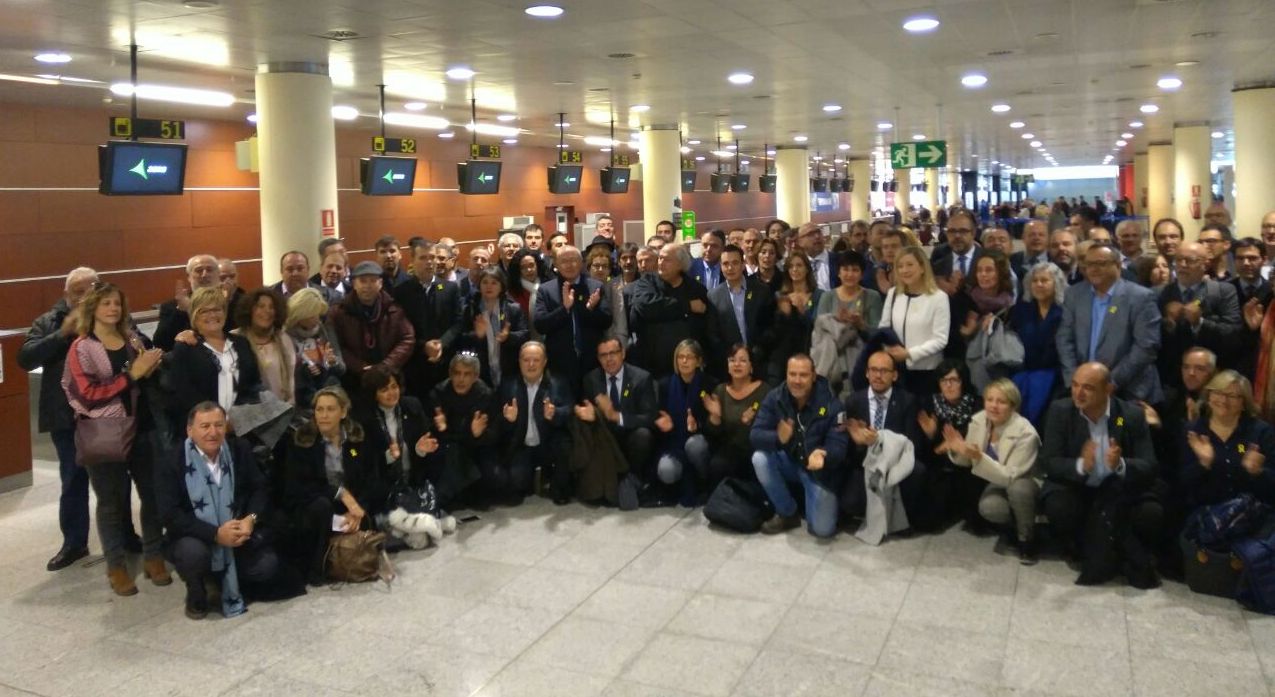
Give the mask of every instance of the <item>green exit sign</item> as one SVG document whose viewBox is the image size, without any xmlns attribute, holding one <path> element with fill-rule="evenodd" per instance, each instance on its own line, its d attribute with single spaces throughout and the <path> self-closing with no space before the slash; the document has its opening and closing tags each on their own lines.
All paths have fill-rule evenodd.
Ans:
<svg viewBox="0 0 1275 697">
<path fill-rule="evenodd" d="M 915 141 L 903 143 L 892 143 L 890 149 L 891 169 L 932 168 L 946 167 L 947 153 L 946 141 Z"/>
</svg>

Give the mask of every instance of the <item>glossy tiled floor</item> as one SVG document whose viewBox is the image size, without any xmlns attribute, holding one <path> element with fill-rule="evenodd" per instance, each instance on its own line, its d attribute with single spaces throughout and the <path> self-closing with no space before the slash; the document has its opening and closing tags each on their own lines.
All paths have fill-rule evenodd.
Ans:
<svg viewBox="0 0 1275 697">
<path fill-rule="evenodd" d="M 1059 561 L 1028 568 L 992 552 L 993 542 L 959 532 L 868 547 L 848 536 L 820 545 L 800 531 L 779 538 L 743 537 L 712 531 L 697 510 L 667 509 L 628 514 L 532 501 L 519 509 L 490 512 L 438 549 L 399 555 L 400 580 L 388 591 L 382 584 L 319 590 L 287 603 L 254 605 L 244 618 L 191 622 L 182 616 L 182 587 L 157 588 L 139 578 L 140 595 L 118 599 L 108 591 L 101 564 L 49 575 L 42 567 L 56 545 L 56 473 L 51 463 L 37 462 L 36 487 L 0 497 L 0 697 L 12 695 L 355 695 L 609 696 L 976 695 L 1268 695 L 1275 684 L 1275 619 L 1242 612 L 1234 603 L 1193 595 L 1177 584 L 1144 594 L 1117 587 L 1086 589 L 1072 586 L 1073 574 Z"/>
</svg>

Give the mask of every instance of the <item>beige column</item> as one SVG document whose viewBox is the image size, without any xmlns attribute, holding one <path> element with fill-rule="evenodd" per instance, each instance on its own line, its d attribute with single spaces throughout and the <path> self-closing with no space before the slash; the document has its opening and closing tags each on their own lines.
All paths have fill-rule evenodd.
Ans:
<svg viewBox="0 0 1275 697">
<path fill-rule="evenodd" d="M 1158 219 L 1174 216 L 1173 194 L 1174 184 L 1174 146 L 1170 143 L 1152 143 L 1148 149 L 1148 201 L 1147 214 L 1150 219 L 1149 225 L 1153 226 Z"/>
<path fill-rule="evenodd" d="M 926 207 L 933 213 L 937 210 L 940 201 L 939 182 L 939 170 L 932 168 L 924 170 L 924 178 L 926 185 L 926 191 L 924 197 Z"/>
<path fill-rule="evenodd" d="M 1262 216 L 1275 208 L 1275 144 L 1275 85 L 1266 83 L 1254 87 L 1236 87 L 1233 93 L 1234 144 L 1235 148 L 1235 193 L 1234 230 L 1237 237 L 1260 237 Z"/>
<path fill-rule="evenodd" d="M 871 186 L 870 181 L 870 159 L 851 159 L 850 164 L 850 174 L 854 181 L 854 189 L 850 195 L 850 208 L 852 220 L 871 220 L 871 214 L 869 196 Z"/>
<path fill-rule="evenodd" d="M 331 114 L 332 86 L 326 65 L 309 63 L 272 63 L 260 65 L 255 81 L 260 172 L 261 245 L 263 282 L 269 284 L 279 279 L 279 258 L 290 249 L 302 250 L 310 256 L 311 268 L 317 270 L 320 260 L 313 258 L 321 233 L 324 211 L 331 210 L 333 224 L 339 227 L 334 125 Z"/>
<path fill-rule="evenodd" d="M 795 227 L 810 221 L 810 175 L 807 149 L 803 146 L 777 146 L 775 159 L 776 175 L 776 217 Z"/>
<path fill-rule="evenodd" d="M 1208 124 L 1174 125 L 1174 193 L 1173 204 L 1175 216 L 1184 226 L 1186 239 L 1196 239 L 1200 227 L 1203 223 L 1202 214 L 1211 202 L 1211 129 Z"/>
<path fill-rule="evenodd" d="M 894 200 L 895 206 L 900 212 L 905 225 L 907 223 L 909 214 L 911 191 L 911 181 L 910 174 L 911 170 L 907 169 L 900 169 L 898 170 L 893 170 L 894 180 L 897 184 L 897 189 L 894 193 Z"/>
<path fill-rule="evenodd" d="M 1136 215 L 1147 215 L 1148 175 L 1148 154 L 1145 152 L 1135 153 L 1134 160 L 1134 194 L 1132 198 L 1133 210 Z"/>
<path fill-rule="evenodd" d="M 954 204 L 960 202 L 960 178 L 959 171 L 955 169 L 949 169 L 947 173 L 946 180 L 948 191 L 947 198 L 944 204 L 949 207 Z"/>
<path fill-rule="evenodd" d="M 642 165 L 642 185 L 643 217 L 646 230 L 644 238 L 651 236 L 658 221 L 673 218 L 674 199 L 681 197 L 680 171 L 681 163 L 679 131 L 677 125 L 655 125 L 644 127 L 639 136 L 639 154 Z M 631 240 L 641 244 L 643 240 Z"/>
</svg>

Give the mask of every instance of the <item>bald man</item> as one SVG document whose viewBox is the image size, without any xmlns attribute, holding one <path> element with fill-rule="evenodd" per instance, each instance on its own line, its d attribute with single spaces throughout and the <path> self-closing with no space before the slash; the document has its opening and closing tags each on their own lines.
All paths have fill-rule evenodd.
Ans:
<svg viewBox="0 0 1275 697">
<path fill-rule="evenodd" d="M 1162 345 L 1157 362 L 1162 382 L 1167 386 L 1182 388 L 1181 361 L 1187 349 L 1198 346 L 1212 350 L 1218 357 L 1222 369 L 1234 366 L 1239 341 L 1242 336 L 1243 324 L 1236 288 L 1233 284 L 1208 278 L 1210 255 L 1201 242 L 1191 241 L 1179 244 L 1175 259 L 1176 281 L 1169 282 L 1160 293 L 1158 303 L 1163 319 L 1161 325 Z"/>
<path fill-rule="evenodd" d="M 546 348 L 551 372 L 565 379 L 573 394 L 579 394 L 584 374 L 597 367 L 597 346 L 612 323 L 612 311 L 600 282 L 583 274 L 583 258 L 578 248 L 569 245 L 559 248 L 555 257 L 557 276 L 542 283 L 538 291 L 534 327 L 541 335 Z"/>
<path fill-rule="evenodd" d="M 158 323 L 153 340 L 155 346 L 166 351 L 172 350 L 175 338 L 181 332 L 190 328 L 189 308 L 191 295 L 194 290 L 207 287 L 216 287 L 220 284 L 219 263 L 215 256 L 208 254 L 198 254 L 191 257 L 186 264 L 187 280 L 178 282 L 174 299 L 160 305 Z M 233 311 L 227 311 L 226 316 L 226 330 L 234 329 Z"/>
</svg>

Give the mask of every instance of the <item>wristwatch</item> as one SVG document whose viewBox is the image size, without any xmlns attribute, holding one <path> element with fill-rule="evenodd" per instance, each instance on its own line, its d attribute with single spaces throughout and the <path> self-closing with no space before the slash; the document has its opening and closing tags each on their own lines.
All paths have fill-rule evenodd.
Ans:
<svg viewBox="0 0 1275 697">
<path fill-rule="evenodd" d="M 249 513 L 247 517 L 254 525 L 254 527 L 257 522 L 258 518 L 257 514 L 253 513 Z"/>
</svg>

